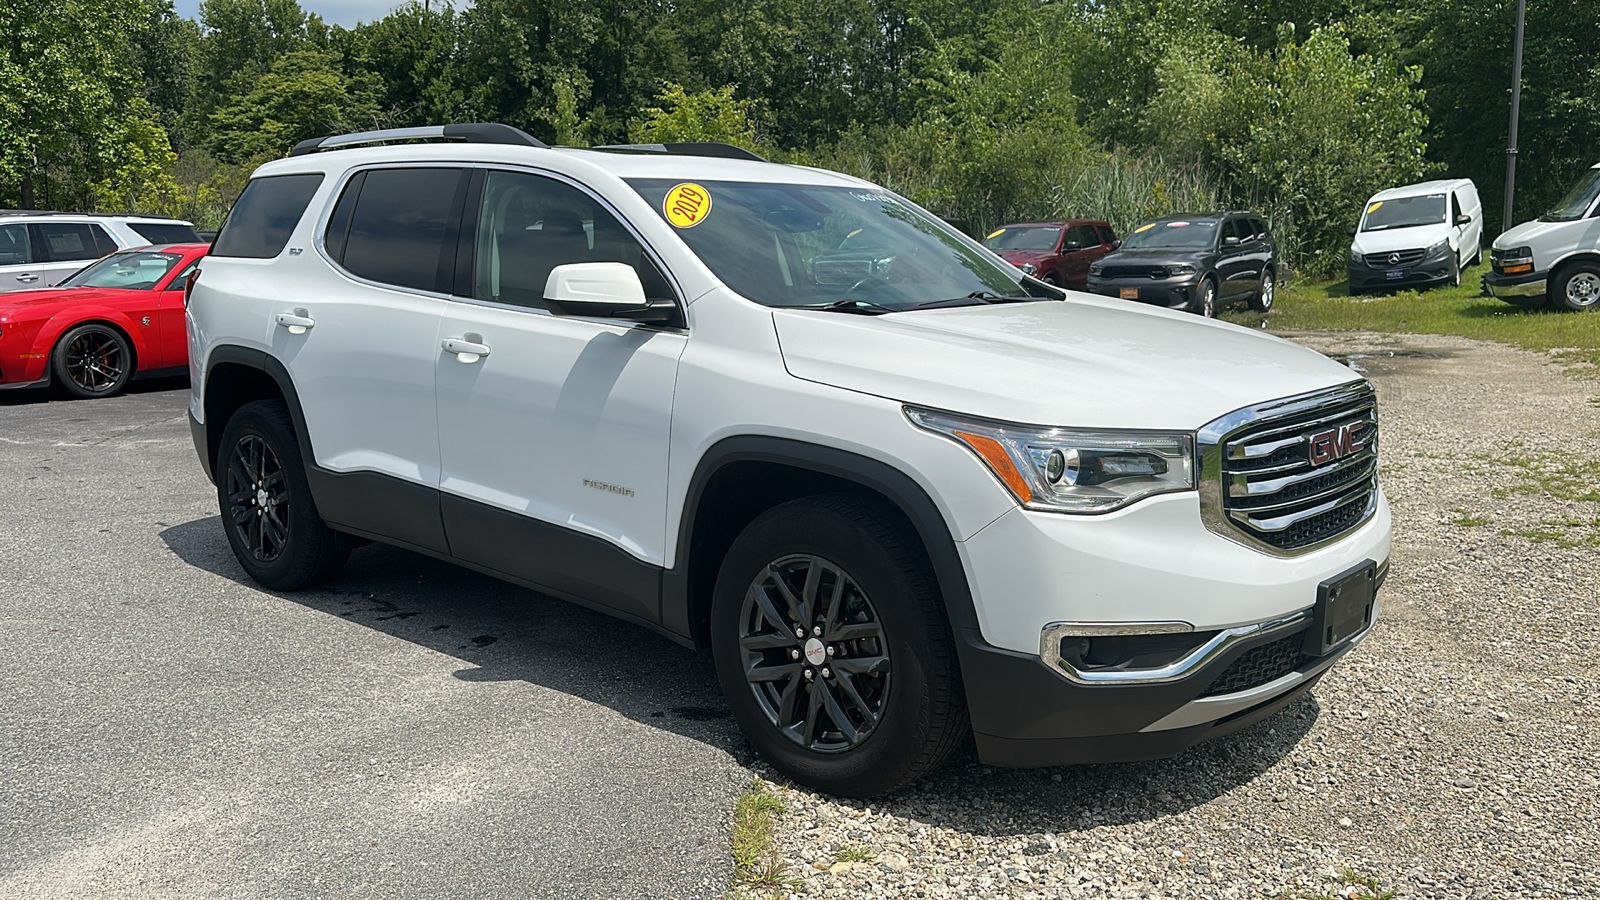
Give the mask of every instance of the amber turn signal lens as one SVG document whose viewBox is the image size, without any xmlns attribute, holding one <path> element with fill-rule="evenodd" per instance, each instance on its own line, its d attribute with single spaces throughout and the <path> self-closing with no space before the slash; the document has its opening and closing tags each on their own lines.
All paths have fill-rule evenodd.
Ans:
<svg viewBox="0 0 1600 900">
<path fill-rule="evenodd" d="M 1520 264 L 1518 265 L 1506 266 L 1502 269 L 1504 274 L 1517 274 L 1532 271 L 1533 267 L 1532 264 Z"/>
<path fill-rule="evenodd" d="M 961 431 L 954 431 L 953 434 L 967 444 L 980 456 L 1023 503 L 1031 502 L 1033 495 L 1027 483 L 1012 461 L 1009 455 L 998 441 L 992 438 Z"/>
</svg>

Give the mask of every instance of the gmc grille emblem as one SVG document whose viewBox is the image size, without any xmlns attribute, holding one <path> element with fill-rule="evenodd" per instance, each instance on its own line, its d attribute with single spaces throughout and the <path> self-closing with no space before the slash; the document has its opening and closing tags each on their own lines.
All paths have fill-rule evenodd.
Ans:
<svg viewBox="0 0 1600 900">
<path fill-rule="evenodd" d="M 1318 466 L 1335 461 L 1359 452 L 1367 446 L 1367 439 L 1364 433 L 1364 427 L 1366 423 L 1358 421 L 1337 426 L 1329 430 L 1313 434 L 1308 436 L 1310 463 Z"/>
</svg>

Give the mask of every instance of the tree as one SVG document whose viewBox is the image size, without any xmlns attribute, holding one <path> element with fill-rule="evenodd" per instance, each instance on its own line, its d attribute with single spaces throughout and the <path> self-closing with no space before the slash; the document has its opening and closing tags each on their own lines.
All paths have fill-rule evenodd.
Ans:
<svg viewBox="0 0 1600 900">
<path fill-rule="evenodd" d="M 679 84 L 665 84 L 658 97 L 659 107 L 645 108 L 643 118 L 635 122 L 629 133 L 635 143 L 719 141 L 754 150 L 760 146 L 755 127 L 753 113 L 754 101 L 736 99 L 733 87 L 726 87 L 689 94 Z"/>
<path fill-rule="evenodd" d="M 317 50 L 293 50 L 281 56 L 246 95 L 211 115 L 212 132 L 211 149 L 223 161 L 236 162 L 256 157 L 282 155 L 300 140 L 330 134 L 374 129 L 386 125 L 377 98 L 379 92 L 363 80 L 346 78 L 340 70 L 337 55 Z"/>
</svg>

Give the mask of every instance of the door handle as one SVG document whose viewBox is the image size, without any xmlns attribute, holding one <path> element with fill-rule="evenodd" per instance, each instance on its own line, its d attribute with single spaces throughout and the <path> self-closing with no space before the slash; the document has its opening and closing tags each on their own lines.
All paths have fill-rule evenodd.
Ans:
<svg viewBox="0 0 1600 900">
<path fill-rule="evenodd" d="M 460 338 L 447 338 L 442 341 L 442 346 L 444 350 L 457 356 L 458 361 L 468 364 L 473 363 L 484 357 L 490 355 L 491 349 L 487 344 L 483 343 L 480 335 L 473 333 L 469 333 Z"/>
<path fill-rule="evenodd" d="M 290 334 L 304 334 L 316 324 L 306 309 L 298 308 L 291 313 L 280 313 L 275 316 L 275 320 L 278 325 L 287 328 Z"/>
<path fill-rule="evenodd" d="M 30 283 L 38 280 L 39 276 L 35 274 L 21 274 L 16 276 L 16 281 Z"/>
</svg>

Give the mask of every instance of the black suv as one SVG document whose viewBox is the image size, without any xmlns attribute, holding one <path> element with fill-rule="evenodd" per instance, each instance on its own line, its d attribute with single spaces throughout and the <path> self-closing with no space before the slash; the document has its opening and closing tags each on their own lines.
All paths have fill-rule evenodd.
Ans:
<svg viewBox="0 0 1600 900">
<path fill-rule="evenodd" d="M 1264 311 L 1272 307 L 1279 264 L 1276 245 L 1262 216 L 1248 211 L 1232 211 L 1224 213 L 1170 216 L 1144 222 L 1127 235 L 1120 249 L 1089 266 L 1087 288 L 1089 292 L 1186 310 L 1211 318 L 1219 307 L 1245 299 L 1253 309 Z"/>
</svg>

